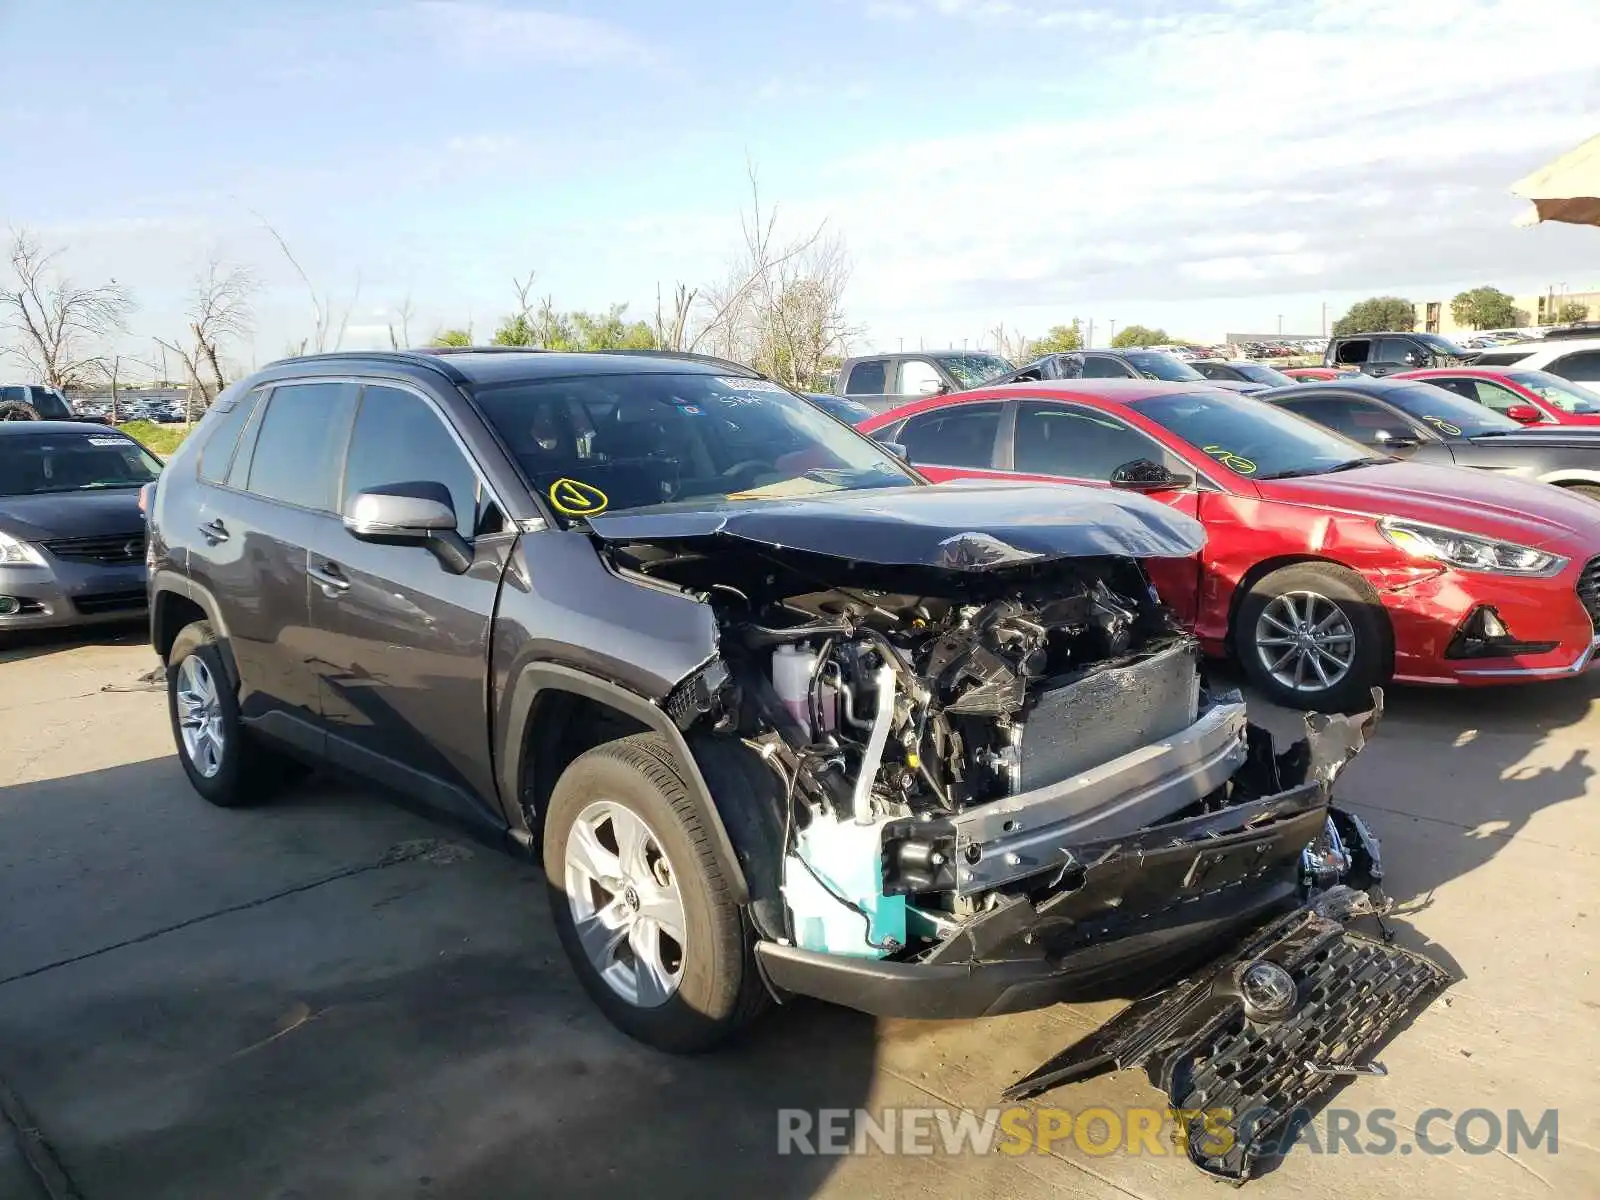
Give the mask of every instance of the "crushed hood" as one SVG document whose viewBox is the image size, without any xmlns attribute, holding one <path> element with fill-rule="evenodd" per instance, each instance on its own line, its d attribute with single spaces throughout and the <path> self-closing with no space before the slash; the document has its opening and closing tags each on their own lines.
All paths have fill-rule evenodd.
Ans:
<svg viewBox="0 0 1600 1200">
<path fill-rule="evenodd" d="M 1112 556 L 1134 558 L 1191 556 L 1204 547 L 1205 533 L 1198 521 L 1137 493 L 1064 485 L 1016 484 L 988 481 L 833 492 L 801 498 L 675 504 L 590 518 L 589 526 L 596 537 L 609 542 L 689 543 L 719 538 L 885 566 L 912 566 L 978 572 L 1056 559 Z"/>
</svg>

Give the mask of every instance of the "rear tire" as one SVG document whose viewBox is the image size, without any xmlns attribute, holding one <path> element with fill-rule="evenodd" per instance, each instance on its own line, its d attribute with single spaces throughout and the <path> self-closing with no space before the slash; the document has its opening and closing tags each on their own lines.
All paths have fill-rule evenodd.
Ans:
<svg viewBox="0 0 1600 1200">
<path fill-rule="evenodd" d="M 1233 630 L 1234 650 L 1247 676 L 1271 700 L 1286 707 L 1327 712 L 1361 711 L 1370 706 L 1371 688 L 1384 682 L 1393 671 L 1393 634 L 1380 602 L 1359 574 L 1331 563 L 1298 563 L 1273 571 L 1253 584 L 1238 607 Z"/>
<path fill-rule="evenodd" d="M 552 914 L 562 945 L 583 987 L 608 1019 L 625 1034 L 657 1049 L 679 1054 L 699 1053 L 718 1046 L 761 1013 L 771 1002 L 754 961 L 752 933 L 711 846 L 706 815 L 686 785 L 669 744 L 657 734 L 637 734 L 595 747 L 574 760 L 555 784 L 544 821 L 543 859 Z"/>
<path fill-rule="evenodd" d="M 288 782 L 308 774 L 308 767 L 258 742 L 242 724 L 237 698 L 217 636 L 209 622 L 201 621 L 186 626 L 177 636 L 168 657 L 167 686 L 170 719 L 179 760 L 194 789 L 207 801 L 220 807 L 239 807 L 261 802 Z"/>
</svg>

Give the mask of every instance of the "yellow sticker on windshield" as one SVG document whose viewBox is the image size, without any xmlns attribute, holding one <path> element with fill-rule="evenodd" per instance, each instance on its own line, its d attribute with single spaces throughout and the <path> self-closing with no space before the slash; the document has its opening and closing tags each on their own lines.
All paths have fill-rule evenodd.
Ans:
<svg viewBox="0 0 1600 1200">
<path fill-rule="evenodd" d="M 1463 433 L 1461 428 L 1440 418 L 1432 416 L 1424 416 L 1424 420 L 1445 434 L 1453 436 L 1459 436 Z"/>
<path fill-rule="evenodd" d="M 563 515 L 576 517 L 596 515 L 604 511 L 609 503 L 607 496 L 598 488 L 576 480 L 561 478 L 551 485 L 547 494 L 554 509 Z"/>
<path fill-rule="evenodd" d="M 1253 474 L 1257 469 L 1257 464 L 1251 460 L 1239 456 L 1218 445 L 1208 445 L 1203 448 L 1205 453 L 1213 457 L 1224 466 L 1237 473 L 1245 475 Z"/>
</svg>

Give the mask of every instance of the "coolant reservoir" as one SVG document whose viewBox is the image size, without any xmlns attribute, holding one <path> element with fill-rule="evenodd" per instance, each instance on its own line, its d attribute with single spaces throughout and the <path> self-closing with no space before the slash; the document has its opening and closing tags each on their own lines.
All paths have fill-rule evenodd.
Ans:
<svg viewBox="0 0 1600 1200">
<path fill-rule="evenodd" d="M 812 648 L 796 645 L 779 645 L 772 654 L 772 682 L 779 699 L 796 722 L 813 738 L 835 727 L 836 690 L 824 684 L 818 685 L 823 729 L 813 729 L 808 703 L 812 678 L 817 666 L 818 655 Z"/>
</svg>

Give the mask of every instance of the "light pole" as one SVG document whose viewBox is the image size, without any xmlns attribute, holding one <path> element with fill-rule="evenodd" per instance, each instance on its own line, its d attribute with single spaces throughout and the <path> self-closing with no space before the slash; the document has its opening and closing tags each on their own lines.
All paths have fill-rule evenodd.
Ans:
<svg viewBox="0 0 1600 1200">
<path fill-rule="evenodd" d="M 1113 319 L 1109 321 L 1110 335 L 1110 342 L 1114 345 L 1116 325 L 1117 321 Z"/>
<path fill-rule="evenodd" d="M 1282 314 L 1277 314 L 1277 333 L 1280 338 L 1282 336 L 1283 328 L 1283 319 Z"/>
</svg>

